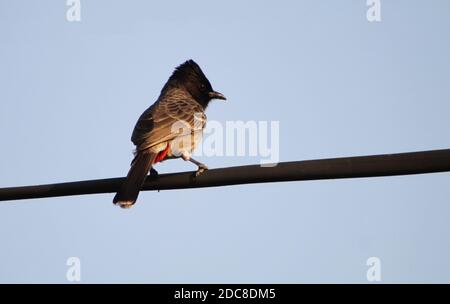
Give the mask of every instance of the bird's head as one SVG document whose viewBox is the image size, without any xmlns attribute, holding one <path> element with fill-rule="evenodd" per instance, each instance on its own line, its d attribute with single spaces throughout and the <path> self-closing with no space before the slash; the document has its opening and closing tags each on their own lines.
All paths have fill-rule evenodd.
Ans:
<svg viewBox="0 0 450 304">
<path fill-rule="evenodd" d="M 188 60 L 176 68 L 163 90 L 173 87 L 181 88 L 186 90 L 195 100 L 205 108 L 212 99 L 217 99 L 226 100 L 225 96 L 218 92 L 214 91 L 209 81 L 206 77 L 197 63 L 192 60 Z"/>
</svg>

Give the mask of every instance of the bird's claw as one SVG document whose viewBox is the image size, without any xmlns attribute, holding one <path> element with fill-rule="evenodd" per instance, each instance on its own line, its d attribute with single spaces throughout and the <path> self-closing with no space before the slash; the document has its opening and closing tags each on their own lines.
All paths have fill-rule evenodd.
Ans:
<svg viewBox="0 0 450 304">
<path fill-rule="evenodd" d="M 204 173 L 204 172 L 208 170 L 208 167 L 205 165 L 201 166 L 199 166 L 198 169 L 195 174 L 195 177 L 197 177 Z"/>
<path fill-rule="evenodd" d="M 159 175 L 158 171 L 156 170 L 152 167 L 150 170 L 150 176 L 155 176 L 155 177 Z"/>
</svg>

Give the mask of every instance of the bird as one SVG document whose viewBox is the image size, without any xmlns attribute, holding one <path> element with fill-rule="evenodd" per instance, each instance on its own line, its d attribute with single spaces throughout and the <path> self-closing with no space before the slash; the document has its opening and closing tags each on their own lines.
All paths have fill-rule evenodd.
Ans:
<svg viewBox="0 0 450 304">
<path fill-rule="evenodd" d="M 130 208 L 135 204 L 142 186 L 148 174 L 153 175 L 158 174 L 153 165 L 168 159 L 180 158 L 186 161 L 190 161 L 198 167 L 195 176 L 201 175 L 208 167 L 204 164 L 192 158 L 191 154 L 200 141 L 207 119 L 205 111 L 211 100 L 227 100 L 224 95 L 214 90 L 199 65 L 191 59 L 177 66 L 163 87 L 157 100 L 141 114 L 132 133 L 131 140 L 136 147 L 127 177 L 113 199 L 113 203 L 123 208 Z"/>
</svg>

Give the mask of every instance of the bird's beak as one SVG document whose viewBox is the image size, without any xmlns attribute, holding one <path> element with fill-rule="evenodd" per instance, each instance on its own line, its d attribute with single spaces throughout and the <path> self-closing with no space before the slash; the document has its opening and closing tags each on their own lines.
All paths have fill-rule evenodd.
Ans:
<svg viewBox="0 0 450 304">
<path fill-rule="evenodd" d="M 226 100 L 226 97 L 222 94 L 218 92 L 214 91 L 209 93 L 209 97 L 212 99 L 217 99 Z"/>
</svg>

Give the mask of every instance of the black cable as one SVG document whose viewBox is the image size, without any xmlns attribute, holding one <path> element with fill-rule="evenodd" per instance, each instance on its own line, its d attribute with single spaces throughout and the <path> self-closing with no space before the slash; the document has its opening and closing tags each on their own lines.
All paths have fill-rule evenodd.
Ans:
<svg viewBox="0 0 450 304">
<path fill-rule="evenodd" d="M 208 170 L 196 179 L 193 172 L 163 174 L 156 177 L 148 176 L 142 190 L 160 190 L 207 187 L 223 186 L 241 184 L 293 181 L 372 177 L 417 174 L 432 173 L 450 171 L 450 149 L 440 150 L 382 155 L 351 157 L 301 161 L 285 162 L 273 167 L 263 167 L 256 165 L 242 166 Z M 111 178 L 105 179 L 22 187 L 0 188 L 0 201 L 39 198 L 116 192 L 125 178 Z"/>
</svg>

